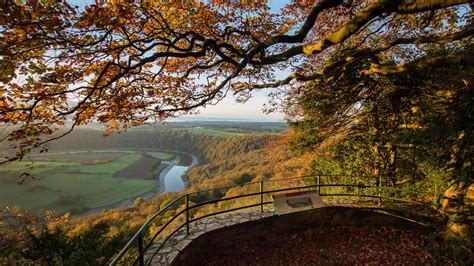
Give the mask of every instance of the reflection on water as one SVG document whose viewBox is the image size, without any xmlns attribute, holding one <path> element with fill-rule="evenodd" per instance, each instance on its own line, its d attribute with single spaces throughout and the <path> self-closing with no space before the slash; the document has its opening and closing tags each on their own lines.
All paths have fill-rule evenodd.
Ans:
<svg viewBox="0 0 474 266">
<path fill-rule="evenodd" d="M 188 170 L 188 167 L 184 166 L 173 166 L 168 172 L 165 176 L 164 180 L 165 186 L 165 192 L 178 192 L 184 189 L 185 184 L 184 183 L 182 179 L 183 174 Z"/>
</svg>

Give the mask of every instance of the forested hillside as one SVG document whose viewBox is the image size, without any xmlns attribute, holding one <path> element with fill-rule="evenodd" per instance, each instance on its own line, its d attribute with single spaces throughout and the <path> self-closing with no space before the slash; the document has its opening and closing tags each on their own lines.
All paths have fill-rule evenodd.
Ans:
<svg viewBox="0 0 474 266">
<path fill-rule="evenodd" d="M 79 247 L 87 252 L 91 252 L 91 261 L 105 261 L 124 245 L 125 241 L 153 214 L 171 200 L 186 192 L 232 185 L 258 180 L 276 178 L 301 173 L 309 158 L 294 157 L 286 148 L 287 141 L 284 137 L 264 134 L 229 137 L 215 137 L 172 130 L 143 130 L 139 129 L 103 138 L 100 130 L 78 130 L 54 143 L 49 146 L 50 152 L 68 149 L 84 150 L 91 149 L 110 149 L 117 147 L 136 149 L 174 149 L 198 155 L 202 163 L 189 171 L 187 175 L 188 188 L 179 193 L 165 193 L 147 201 L 138 198 L 132 208 L 121 208 L 108 210 L 102 213 L 83 218 L 56 217 L 51 213 L 42 218 L 33 216 L 18 209 L 13 208 L 2 211 L 3 217 L 11 216 L 16 218 L 6 220 L 13 231 L 0 230 L 5 249 L 0 250 L 0 262 L 24 261 L 73 263 L 78 255 L 75 251 Z M 245 192 L 244 188 L 235 188 L 231 190 L 226 189 L 200 195 L 192 200 L 198 202 Z M 103 248 L 100 252 L 93 251 L 94 247 L 90 247 L 84 242 L 73 240 L 91 238 L 93 234 Z M 157 228 L 173 215 L 173 211 L 163 216 L 160 222 L 153 225 Z M 32 228 L 38 229 L 38 224 L 43 224 L 56 229 L 28 231 Z M 76 245 L 69 254 L 60 254 L 72 244 Z M 34 253 L 35 250 L 50 250 L 51 254 Z M 204 208 L 199 211 L 205 214 L 210 209 Z M 11 241 L 14 239 L 23 239 L 20 241 Z"/>
<path fill-rule="evenodd" d="M 74 131 L 70 134 L 52 143 L 47 146 L 50 152 L 61 150 L 113 149 L 118 147 L 126 149 L 151 149 L 174 150 L 186 152 L 194 154 L 204 161 L 213 161 L 218 158 L 225 158 L 248 152 L 252 150 L 261 149 L 265 144 L 269 140 L 273 138 L 271 135 L 263 134 L 229 137 L 217 137 L 200 134 L 195 134 L 180 130 L 156 129 L 134 129 L 121 133 L 114 134 L 107 137 L 102 136 L 104 131 L 88 129 L 79 129 Z"/>
</svg>

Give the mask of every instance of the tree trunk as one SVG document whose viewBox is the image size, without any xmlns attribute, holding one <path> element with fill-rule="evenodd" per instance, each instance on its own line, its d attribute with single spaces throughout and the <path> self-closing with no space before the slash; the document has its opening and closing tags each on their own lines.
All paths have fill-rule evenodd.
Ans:
<svg viewBox="0 0 474 266">
<path fill-rule="evenodd" d="M 397 150 L 397 146 L 393 144 L 389 143 L 387 146 L 389 156 L 388 169 L 388 175 L 390 179 L 391 183 L 391 185 L 395 187 L 396 185 L 396 170 Z"/>
<path fill-rule="evenodd" d="M 372 147 L 375 154 L 374 163 L 373 176 L 376 181 L 377 179 L 377 183 L 381 182 L 380 181 L 381 167 L 381 156 L 380 129 L 379 118 L 378 109 L 376 105 L 374 106 L 373 115 L 373 132 L 375 137 L 373 147 Z M 379 186 L 382 184 L 378 184 Z"/>
</svg>

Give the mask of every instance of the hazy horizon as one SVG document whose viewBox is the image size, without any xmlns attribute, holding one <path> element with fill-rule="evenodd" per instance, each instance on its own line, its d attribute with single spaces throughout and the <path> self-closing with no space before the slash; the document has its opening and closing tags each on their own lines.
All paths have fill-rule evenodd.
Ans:
<svg viewBox="0 0 474 266">
<path fill-rule="evenodd" d="M 262 111 L 264 104 L 269 101 L 269 97 L 261 94 L 255 93 L 247 102 L 243 103 L 236 102 L 234 95 L 229 95 L 221 101 L 215 105 L 209 105 L 205 107 L 199 108 L 199 114 L 191 115 L 185 115 L 178 118 L 181 119 L 190 119 L 195 120 L 210 119 L 214 120 L 219 119 L 223 120 L 254 121 L 279 122 L 285 122 L 284 114 L 280 112 L 274 112 L 267 114 Z"/>
</svg>

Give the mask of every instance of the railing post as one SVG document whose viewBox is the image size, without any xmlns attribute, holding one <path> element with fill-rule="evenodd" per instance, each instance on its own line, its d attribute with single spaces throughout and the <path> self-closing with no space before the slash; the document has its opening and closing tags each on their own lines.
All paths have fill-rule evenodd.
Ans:
<svg viewBox="0 0 474 266">
<path fill-rule="evenodd" d="M 190 221 L 189 212 L 189 195 L 187 194 L 185 195 L 186 207 L 186 234 L 189 235 L 189 219 Z"/>
<path fill-rule="evenodd" d="M 144 259 L 143 240 L 143 236 L 140 232 L 139 236 L 138 234 L 137 243 L 139 255 L 139 257 L 138 261 L 140 266 L 143 266 L 144 264 Z"/>
<path fill-rule="evenodd" d="M 263 185 L 263 181 L 260 181 L 260 210 L 262 214 L 263 212 L 263 188 L 264 190 Z"/>
</svg>

